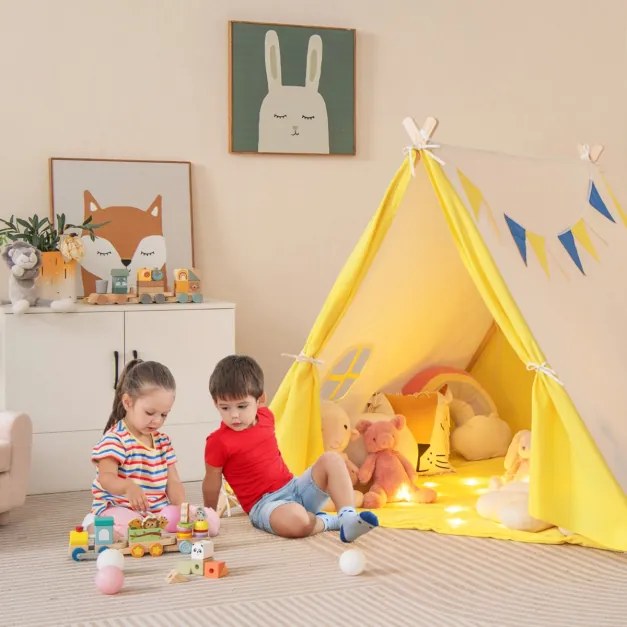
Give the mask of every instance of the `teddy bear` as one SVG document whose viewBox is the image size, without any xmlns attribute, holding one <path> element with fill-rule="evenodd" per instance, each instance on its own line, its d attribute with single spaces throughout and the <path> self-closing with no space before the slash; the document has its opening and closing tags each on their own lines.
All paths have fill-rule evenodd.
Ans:
<svg viewBox="0 0 627 627">
<path fill-rule="evenodd" d="M 358 478 L 360 482 L 365 484 L 372 480 L 372 484 L 364 497 L 363 508 L 374 509 L 382 507 L 388 502 L 406 500 L 422 503 L 433 503 L 437 497 L 435 491 L 423 487 L 419 488 L 414 485 L 415 469 L 405 456 L 397 450 L 397 446 L 399 434 L 406 425 L 406 418 L 399 414 L 386 421 L 373 422 L 369 420 L 360 420 L 355 427 L 362 435 L 368 455 L 359 469 Z"/>
<path fill-rule="evenodd" d="M 490 490 L 478 498 L 476 505 L 476 509 L 480 516 L 498 522 L 511 529 L 532 532 L 540 532 L 555 525 L 535 518 L 529 514 L 529 478 L 531 451 L 531 431 L 523 430 L 516 433 L 508 449 L 504 462 L 505 473 L 500 477 L 492 477 L 489 484 Z"/>
<path fill-rule="evenodd" d="M 346 411 L 338 404 L 332 401 L 321 400 L 321 419 L 323 446 L 325 451 L 337 452 L 345 461 L 351 480 L 353 487 L 357 483 L 358 471 L 358 467 L 350 460 L 345 451 L 349 443 L 360 436 L 359 432 L 350 426 L 350 420 Z M 354 507 L 361 507 L 363 502 L 363 493 L 354 489 Z M 329 502 L 328 507 L 332 507 Z"/>
<path fill-rule="evenodd" d="M 9 281 L 9 297 L 13 313 L 17 315 L 24 313 L 32 306 L 48 306 L 55 311 L 67 312 L 74 308 L 74 301 L 70 298 L 55 300 L 42 299 L 37 296 L 37 289 L 36 280 L 39 274 L 42 263 L 41 252 L 30 244 L 18 240 L 6 245 L 2 250 L 1 255 L 10 270 Z"/>
</svg>

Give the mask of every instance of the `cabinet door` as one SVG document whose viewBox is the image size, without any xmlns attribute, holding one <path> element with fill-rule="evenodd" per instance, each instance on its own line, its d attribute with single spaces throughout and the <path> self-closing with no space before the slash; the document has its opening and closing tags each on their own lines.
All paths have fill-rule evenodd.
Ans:
<svg viewBox="0 0 627 627">
<path fill-rule="evenodd" d="M 9 315 L 5 316 L 5 352 L 4 375 L 6 407 L 25 411 L 31 416 L 35 434 L 97 430 L 102 431 L 110 411 L 113 399 L 115 376 L 115 362 L 114 351 L 118 351 L 120 369 L 123 361 L 123 312 L 95 312 L 58 314 L 60 313 L 26 314 L 21 316 Z M 58 451 L 59 462 L 63 460 L 63 450 Z"/>
<path fill-rule="evenodd" d="M 209 395 L 208 386 L 209 377 L 217 362 L 223 357 L 234 352 L 234 309 L 177 309 L 174 304 L 171 310 L 125 311 L 125 338 L 126 360 L 131 359 L 135 350 L 141 359 L 158 361 L 171 368 L 177 387 L 176 401 L 164 427 L 164 431 L 171 435 L 179 461 L 178 466 L 182 479 L 188 481 L 201 479 L 205 471 L 202 455 L 205 437 L 219 425 L 219 416 Z M 175 437 L 179 430 L 184 437 Z"/>
</svg>

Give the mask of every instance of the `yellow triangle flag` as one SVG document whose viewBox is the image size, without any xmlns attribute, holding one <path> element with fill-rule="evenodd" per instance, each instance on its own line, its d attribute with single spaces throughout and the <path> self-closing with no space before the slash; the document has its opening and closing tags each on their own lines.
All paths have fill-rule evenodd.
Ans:
<svg viewBox="0 0 627 627">
<path fill-rule="evenodd" d="M 616 209 L 619 214 L 624 225 L 627 226 L 627 213 L 623 209 L 614 193 L 607 182 L 603 176 L 604 184 L 609 194 Z"/>
<path fill-rule="evenodd" d="M 482 193 L 461 170 L 457 169 L 458 176 L 473 210 L 476 219 L 479 215 L 480 209 L 484 199 Z"/>
<path fill-rule="evenodd" d="M 540 264 L 548 277 L 550 276 L 549 269 L 545 238 L 528 230 L 527 229 L 526 234 L 527 240 L 532 247 Z"/>
<path fill-rule="evenodd" d="M 585 223 L 583 219 L 581 219 L 570 229 L 577 241 L 591 254 L 591 256 L 599 262 L 599 257 L 587 231 Z"/>
</svg>

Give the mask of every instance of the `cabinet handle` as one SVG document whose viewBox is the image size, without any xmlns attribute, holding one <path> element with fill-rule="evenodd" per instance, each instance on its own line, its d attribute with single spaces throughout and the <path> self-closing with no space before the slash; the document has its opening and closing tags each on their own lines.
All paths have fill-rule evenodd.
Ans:
<svg viewBox="0 0 627 627">
<path fill-rule="evenodd" d="M 138 359 L 138 352 L 137 350 L 134 350 L 132 351 L 133 359 Z"/>
<path fill-rule="evenodd" d="M 114 387 L 113 385 L 114 390 L 117 389 L 118 380 L 119 376 L 119 353 L 116 349 L 116 351 L 114 351 Z"/>
</svg>

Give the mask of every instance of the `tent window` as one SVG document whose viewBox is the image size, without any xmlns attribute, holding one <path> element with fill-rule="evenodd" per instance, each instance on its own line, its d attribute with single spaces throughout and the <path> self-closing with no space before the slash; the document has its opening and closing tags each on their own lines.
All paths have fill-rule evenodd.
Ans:
<svg viewBox="0 0 627 627">
<path fill-rule="evenodd" d="M 346 395 L 350 388 L 357 379 L 365 366 L 370 356 L 371 352 L 370 348 L 356 348 L 348 351 L 331 369 L 327 375 L 322 385 L 321 394 L 322 398 L 329 400 L 337 400 Z"/>
</svg>

